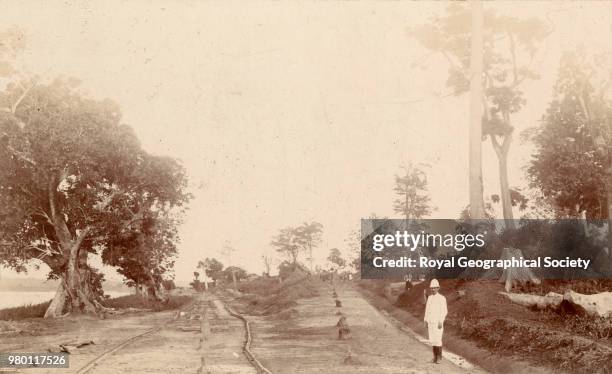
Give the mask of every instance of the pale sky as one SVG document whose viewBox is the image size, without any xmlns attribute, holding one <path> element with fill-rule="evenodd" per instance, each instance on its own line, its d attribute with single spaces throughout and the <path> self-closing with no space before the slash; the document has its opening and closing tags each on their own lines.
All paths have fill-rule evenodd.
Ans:
<svg viewBox="0 0 612 374">
<path fill-rule="evenodd" d="M 77 1 L 0 1 L 0 27 L 18 25 L 27 32 L 27 49 L 21 57 L 20 69 L 48 77 L 63 75 L 79 78 L 90 95 L 119 102 L 126 122 L 135 129 L 146 151 L 180 158 L 187 169 L 195 197 L 181 229 L 180 255 L 176 265 L 176 278 L 181 284 L 191 279 L 197 260 L 217 256 L 226 239 L 236 248 L 235 264 L 255 273 L 262 271 L 261 253 L 270 250 L 269 240 L 280 228 L 313 220 L 323 223 L 325 231 L 323 243 L 315 255 L 322 262 L 331 247 L 345 248 L 344 241 L 350 230 L 359 228 L 361 218 L 374 212 L 380 216 L 395 216 L 392 209 L 394 175 L 402 164 L 424 162 L 431 164 L 429 174 L 431 198 L 437 209 L 432 218 L 455 218 L 468 202 L 467 157 L 468 98 L 444 98 L 447 62 L 435 55 L 422 62 L 427 53 L 407 34 L 408 27 L 426 22 L 428 17 L 444 10 L 444 3 L 406 2 L 299 2 L 109 1 L 94 3 Z M 557 25 L 539 52 L 535 68 L 543 78 L 524 86 L 528 106 L 514 119 L 516 134 L 510 153 L 510 186 L 525 186 L 523 167 L 529 158 L 529 144 L 520 144 L 519 131 L 536 124 L 547 106 L 561 53 L 583 43 L 592 51 L 610 50 L 612 3 L 506 2 L 486 5 L 508 15 L 538 16 Z M 483 144 L 485 195 L 498 193 L 497 161 L 488 141 Z M 120 278 L 107 271 L 108 278 Z"/>
</svg>

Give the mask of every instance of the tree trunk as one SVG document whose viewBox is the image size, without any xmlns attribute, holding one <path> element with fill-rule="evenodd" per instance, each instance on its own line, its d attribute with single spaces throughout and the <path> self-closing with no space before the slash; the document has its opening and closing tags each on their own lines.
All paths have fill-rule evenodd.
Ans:
<svg viewBox="0 0 612 374">
<path fill-rule="evenodd" d="M 507 162 L 510 145 L 512 141 L 512 133 L 508 132 L 505 136 L 502 136 L 503 139 L 501 145 L 497 139 L 497 135 L 491 134 L 490 137 L 492 146 L 498 159 L 500 186 L 500 192 L 504 219 L 507 228 L 513 229 L 516 227 L 513 216 L 512 205 L 509 186 L 508 177 Z M 506 115 L 506 121 L 509 121 L 508 117 Z"/>
<path fill-rule="evenodd" d="M 483 66 L 483 37 L 482 32 L 483 18 L 482 1 L 471 1 L 472 26 L 470 68 L 470 115 L 469 138 L 469 171 L 470 217 L 473 219 L 485 219 L 483 194 L 482 173 L 482 116 L 483 112 L 482 108 L 483 92 L 482 80 Z"/>
<path fill-rule="evenodd" d="M 48 184 L 48 198 L 51 220 L 57 237 L 59 241 L 62 255 L 65 260 L 65 268 L 60 278 L 61 283 L 52 302 L 45 313 L 45 318 L 53 318 L 61 316 L 63 312 L 89 312 L 96 313 L 103 308 L 97 301 L 91 286 L 87 265 L 87 252 L 81 253 L 81 247 L 83 242 L 89 234 L 89 228 L 73 233 L 69 230 L 64 217 L 58 208 L 56 199 L 57 187 L 64 178 L 60 175 L 50 177 Z"/>
<path fill-rule="evenodd" d="M 65 286 L 65 282 L 62 280 L 59 285 L 57 289 L 56 293 L 45 313 L 44 318 L 55 318 L 60 317 L 63 313 L 64 307 L 66 302 L 67 294 Z"/>
<path fill-rule="evenodd" d="M 312 249 L 312 245 L 313 244 L 309 243 L 309 255 L 310 269 L 311 275 L 313 272 L 313 258 Z M 235 277 L 233 273 L 234 279 L 234 287 L 235 285 Z"/>
<path fill-rule="evenodd" d="M 148 298 L 152 298 L 158 301 L 165 301 L 166 297 L 164 293 L 161 288 L 161 285 L 156 283 L 151 275 L 149 278 L 147 282 L 146 283 L 146 297 Z"/>
<path fill-rule="evenodd" d="M 232 270 L 232 276 L 233 286 L 236 291 L 238 290 L 236 277 L 235 272 L 235 270 Z"/>
<path fill-rule="evenodd" d="M 65 271 L 61 276 L 61 281 L 55 296 L 45 313 L 45 318 L 56 318 L 61 316 L 65 313 L 91 313 L 98 314 L 103 308 L 98 301 L 94 291 L 92 290 L 89 271 L 87 267 L 87 252 L 80 253 L 80 245 L 82 240 L 78 239 L 70 243 L 69 252 L 69 256 Z"/>
<path fill-rule="evenodd" d="M 607 245 L 608 251 L 608 255 L 612 261 L 612 154 L 609 158 L 609 164 L 607 169 L 606 184 L 605 184 L 607 199 L 608 226 L 608 241 Z"/>
<path fill-rule="evenodd" d="M 97 314 L 103 309 L 97 300 L 97 297 L 93 291 L 87 277 L 87 270 L 82 272 L 77 269 L 70 270 L 72 271 L 67 271 L 62 275 L 60 284 L 52 301 L 45 313 L 44 318 L 55 318 L 60 317 L 66 313 L 90 313 Z"/>
<path fill-rule="evenodd" d="M 409 218 L 410 220 L 409 207 L 409 194 L 408 187 L 406 184 L 404 192 L 405 196 L 405 205 L 404 209 L 405 221 L 406 225 L 405 229 L 407 229 Z"/>
<path fill-rule="evenodd" d="M 515 229 L 515 224 L 513 216 L 512 204 L 511 199 L 508 180 L 507 159 L 507 153 L 500 155 L 498 160 L 499 168 L 499 172 L 501 195 L 501 199 L 503 211 L 503 215 L 505 222 L 506 228 Z"/>
</svg>

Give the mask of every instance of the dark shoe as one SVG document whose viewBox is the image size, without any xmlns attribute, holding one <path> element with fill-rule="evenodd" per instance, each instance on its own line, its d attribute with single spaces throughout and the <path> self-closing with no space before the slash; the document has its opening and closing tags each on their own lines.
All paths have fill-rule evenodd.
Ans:
<svg viewBox="0 0 612 374">
<path fill-rule="evenodd" d="M 441 347 L 434 347 L 434 354 L 435 356 L 434 363 L 439 364 L 441 359 Z"/>
</svg>

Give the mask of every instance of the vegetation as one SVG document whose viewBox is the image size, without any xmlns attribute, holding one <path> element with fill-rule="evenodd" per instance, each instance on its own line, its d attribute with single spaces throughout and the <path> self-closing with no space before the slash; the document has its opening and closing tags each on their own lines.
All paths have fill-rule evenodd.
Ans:
<svg viewBox="0 0 612 374">
<path fill-rule="evenodd" d="M 327 260 L 336 271 L 341 269 L 345 267 L 346 265 L 346 261 L 343 257 L 339 249 L 335 248 L 331 248 L 330 251 L 329 255 L 327 258 Z"/>
<path fill-rule="evenodd" d="M 308 253 L 308 257 L 307 260 L 309 261 L 311 274 L 313 271 L 313 249 L 317 247 L 321 243 L 321 239 L 323 231 L 323 225 L 317 222 L 306 222 L 296 228 L 295 231 L 296 237 L 299 244 L 306 253 Z"/>
<path fill-rule="evenodd" d="M 295 306 L 298 299 L 317 296 L 319 293 L 319 281 L 314 277 L 308 277 L 306 273 L 299 269 L 293 269 L 280 284 L 273 278 L 260 277 L 258 279 L 241 284 L 240 289 L 245 295 L 240 299 L 247 304 L 247 313 L 258 315 L 275 315 L 281 318 L 291 317 L 293 314 L 291 308 Z"/>
<path fill-rule="evenodd" d="M 189 296 L 180 296 L 170 295 L 163 301 L 161 301 L 138 295 L 127 295 L 114 298 L 110 298 L 102 300 L 102 304 L 107 308 L 124 309 L 130 308 L 147 309 L 158 311 L 168 310 L 181 308 L 193 299 Z M 34 318 L 43 318 L 51 302 L 51 301 L 41 303 L 33 304 L 17 307 L 0 309 L 0 320 L 13 321 Z"/>
<path fill-rule="evenodd" d="M 402 215 L 406 221 L 416 219 L 420 219 L 427 216 L 432 213 L 432 208 L 430 204 L 430 198 L 427 193 L 427 175 L 421 166 L 409 165 L 402 176 L 395 175 L 395 186 L 394 190 L 397 197 L 394 201 L 393 207 L 395 212 Z"/>
<path fill-rule="evenodd" d="M 101 310 L 100 275 L 87 264 L 88 253 L 100 254 L 104 263 L 118 267 L 120 272 L 136 284 L 147 284 L 153 291 L 158 289 L 163 275 L 171 265 L 171 258 L 176 252 L 176 220 L 170 213 L 186 204 L 190 196 L 185 192 L 186 178 L 183 168 L 173 159 L 149 155 L 142 149 L 131 128 L 122 124 L 119 108 L 111 101 L 95 101 L 84 96 L 73 81 L 57 80 L 48 84 L 29 82 L 10 85 L 0 96 L 0 102 L 11 110 L 0 113 L 0 199 L 1 204 L 0 227 L 3 248 L 0 263 L 20 271 L 33 259 L 41 260 L 51 269 L 50 277 L 62 279 L 61 285 L 47 312 L 46 317 L 57 317 L 65 312 L 97 312 Z"/>
<path fill-rule="evenodd" d="M 194 279 L 191 283 L 190 281 L 190 285 L 195 291 L 200 292 L 204 291 L 207 285 L 199 280 L 200 274 L 199 272 L 194 272 Z"/>
<path fill-rule="evenodd" d="M 222 273 L 224 266 L 221 262 L 214 258 L 207 258 L 203 261 L 199 261 L 197 268 L 204 270 L 206 276 L 216 282 L 218 279 L 222 278 Z"/>
<path fill-rule="evenodd" d="M 176 289 L 176 286 L 173 279 L 162 280 L 162 285 L 165 291 L 170 291 Z"/>
<path fill-rule="evenodd" d="M 166 292 L 175 289 L 172 270 L 178 251 L 178 228 L 191 195 L 187 191 L 187 172 L 178 160 L 146 153 L 131 127 L 123 123 L 119 106 L 109 100 L 95 100 L 86 95 L 75 80 L 19 76 L 11 60 L 24 46 L 23 34 L 17 28 L 0 32 L 0 76 L 11 82 L 0 90 L 0 265 L 19 271 L 40 261 L 50 268 L 49 278 L 60 280 L 55 297 L 50 302 L 0 310 L 0 319 L 58 317 L 68 313 L 100 313 L 107 309 L 131 307 L 158 310 L 178 308 L 192 300 L 187 296 L 168 296 Z M 609 275 L 612 237 L 612 106 L 609 56 L 577 50 L 565 53 L 561 58 L 551 101 L 545 106 L 541 122 L 522 134 L 536 147 L 526 171 L 530 186 L 511 187 L 508 162 L 518 115 L 527 105 L 526 85 L 540 79 L 532 62 L 551 31 L 544 21 L 534 18 L 521 19 L 483 9 L 481 2 L 450 4 L 444 13 L 411 30 L 411 34 L 424 48 L 448 62 L 447 86 L 450 96 L 470 95 L 469 203 L 458 219 L 495 219 L 493 204 L 501 203 L 506 228 L 489 230 L 485 247 L 468 246 L 461 256 L 480 258 L 499 256 L 511 248 L 529 257 L 552 255 L 579 257 L 592 261 L 591 274 Z M 448 331 L 500 355 L 517 354 L 541 358 L 557 369 L 594 370 L 612 358 L 612 327 L 610 319 L 590 317 L 561 310 L 535 310 L 512 304 L 498 293 L 503 289 L 495 282 L 443 281 L 443 293 L 448 291 L 449 307 Z M 224 257 L 199 260 L 191 287 L 200 293 L 210 286 L 232 285 L 246 294 L 242 297 L 253 314 L 274 315 L 291 310 L 298 298 L 316 295 L 324 278 L 350 266 L 356 271 L 368 258 L 360 258 L 362 234 L 354 229 L 345 241 L 351 256 L 345 257 L 339 248 L 326 248 L 328 267 L 313 262 L 323 243 L 323 224 L 313 221 L 283 227 L 271 238 L 270 247 L 284 262 L 267 253 L 261 257 L 266 276 L 255 279 L 231 260 L 237 249 L 228 242 L 220 249 Z M 430 216 L 435 209 L 428 192 L 428 175 L 423 164 L 410 163 L 394 180 L 392 210 L 407 222 Z M 104 275 L 89 262 L 90 256 L 98 256 L 104 264 L 114 267 L 139 294 L 110 299 L 103 298 Z M 520 284 L 516 290 L 537 295 L 568 288 L 595 293 L 611 289 L 604 281 L 560 281 L 556 283 Z M 481 142 L 488 141 L 496 155 L 500 192 L 483 197 Z M 422 316 L 426 284 L 405 283 L 407 289 L 397 300 L 397 305 L 414 317 Z M 543 212 L 551 221 L 514 221 L 515 212 Z M 388 281 L 362 283 L 387 299 L 392 292 Z M 601 220 L 590 228 L 556 220 L 564 218 Z M 607 219 L 607 241 L 597 235 L 605 225 Z M 430 247 L 427 255 L 449 256 Z M 572 278 L 569 273 L 554 273 L 559 279 Z M 278 277 L 270 275 L 278 263 Z M 428 276 L 449 275 L 433 271 Z"/>
<path fill-rule="evenodd" d="M 247 278 L 247 272 L 243 269 L 239 267 L 234 266 L 230 266 L 226 268 L 221 272 L 221 279 L 225 282 L 229 283 L 234 281 L 239 282 Z"/>
<path fill-rule="evenodd" d="M 528 134 L 537 147 L 528 171 L 532 186 L 541 190 L 544 197 L 551 201 L 558 217 L 581 217 L 583 213 L 588 219 L 612 217 L 610 193 L 612 177 L 610 169 L 611 162 L 608 150 L 612 141 L 612 130 L 609 122 L 612 117 L 612 102 L 606 96 L 604 80 L 596 80 L 608 66 L 602 56 L 591 56 L 578 51 L 565 54 L 561 61 L 557 81 L 554 88 L 554 98 L 547 108 L 540 126 L 530 129 Z"/>
<path fill-rule="evenodd" d="M 49 306 L 50 301 L 40 303 L 32 304 L 16 307 L 0 309 L 0 320 L 19 320 L 33 318 L 42 318 Z"/>
<path fill-rule="evenodd" d="M 104 305 L 109 308 L 122 309 L 131 308 L 146 309 L 150 309 L 154 311 L 160 311 L 178 309 L 192 301 L 192 297 L 183 295 L 169 295 L 165 300 L 161 301 L 138 295 L 128 295 L 109 299 L 103 302 Z"/>
<path fill-rule="evenodd" d="M 294 264 L 296 264 L 300 253 L 308 253 L 307 259 L 310 263 L 311 272 L 313 272 L 313 259 L 312 250 L 321 242 L 321 238 L 323 231 L 323 227 L 320 223 L 314 222 L 309 223 L 305 223 L 297 227 L 287 227 L 280 230 L 279 234 L 272 239 L 271 244 L 277 251 L 286 257 Z"/>
<path fill-rule="evenodd" d="M 477 79 L 482 85 L 482 90 L 478 95 L 484 109 L 482 121 L 482 140 L 489 138 L 498 159 L 499 174 L 501 190 L 500 192 L 504 218 L 509 227 L 513 227 L 512 190 L 509 185 L 507 160 L 514 128 L 510 117 L 520 110 L 526 103 L 521 87 L 526 81 L 539 78 L 531 66 L 539 45 L 550 32 L 542 21 L 534 18 L 522 19 L 497 14 L 489 9 L 482 15 L 475 15 L 463 4 L 453 4 L 448 7 L 446 16 L 432 18 L 430 23 L 414 28 L 411 33 L 427 48 L 444 56 L 449 64 L 449 72 L 447 84 L 454 96 L 466 93 L 470 88 L 473 64 L 477 62 L 470 55 L 473 39 L 473 17 L 482 17 L 480 35 L 483 40 L 477 44 L 484 53 L 480 56 L 482 67 Z M 484 210 L 478 216 L 472 218 L 484 218 Z M 472 9 L 472 12 L 482 12 L 482 9 Z"/>
<path fill-rule="evenodd" d="M 265 254 L 261 256 L 264 267 L 264 273 L 266 276 L 270 276 L 271 272 L 272 265 L 274 260 L 271 254 L 269 253 L 265 253 Z"/>
</svg>

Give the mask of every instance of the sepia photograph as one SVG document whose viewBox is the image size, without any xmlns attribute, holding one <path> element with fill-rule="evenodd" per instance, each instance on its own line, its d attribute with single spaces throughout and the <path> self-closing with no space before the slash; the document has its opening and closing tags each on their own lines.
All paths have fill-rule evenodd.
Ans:
<svg viewBox="0 0 612 374">
<path fill-rule="evenodd" d="M 612 373 L 612 1 L 431 1 L 107 0 L 0 0 L 0 373 L 385 374 L 533 374 Z"/>
</svg>

